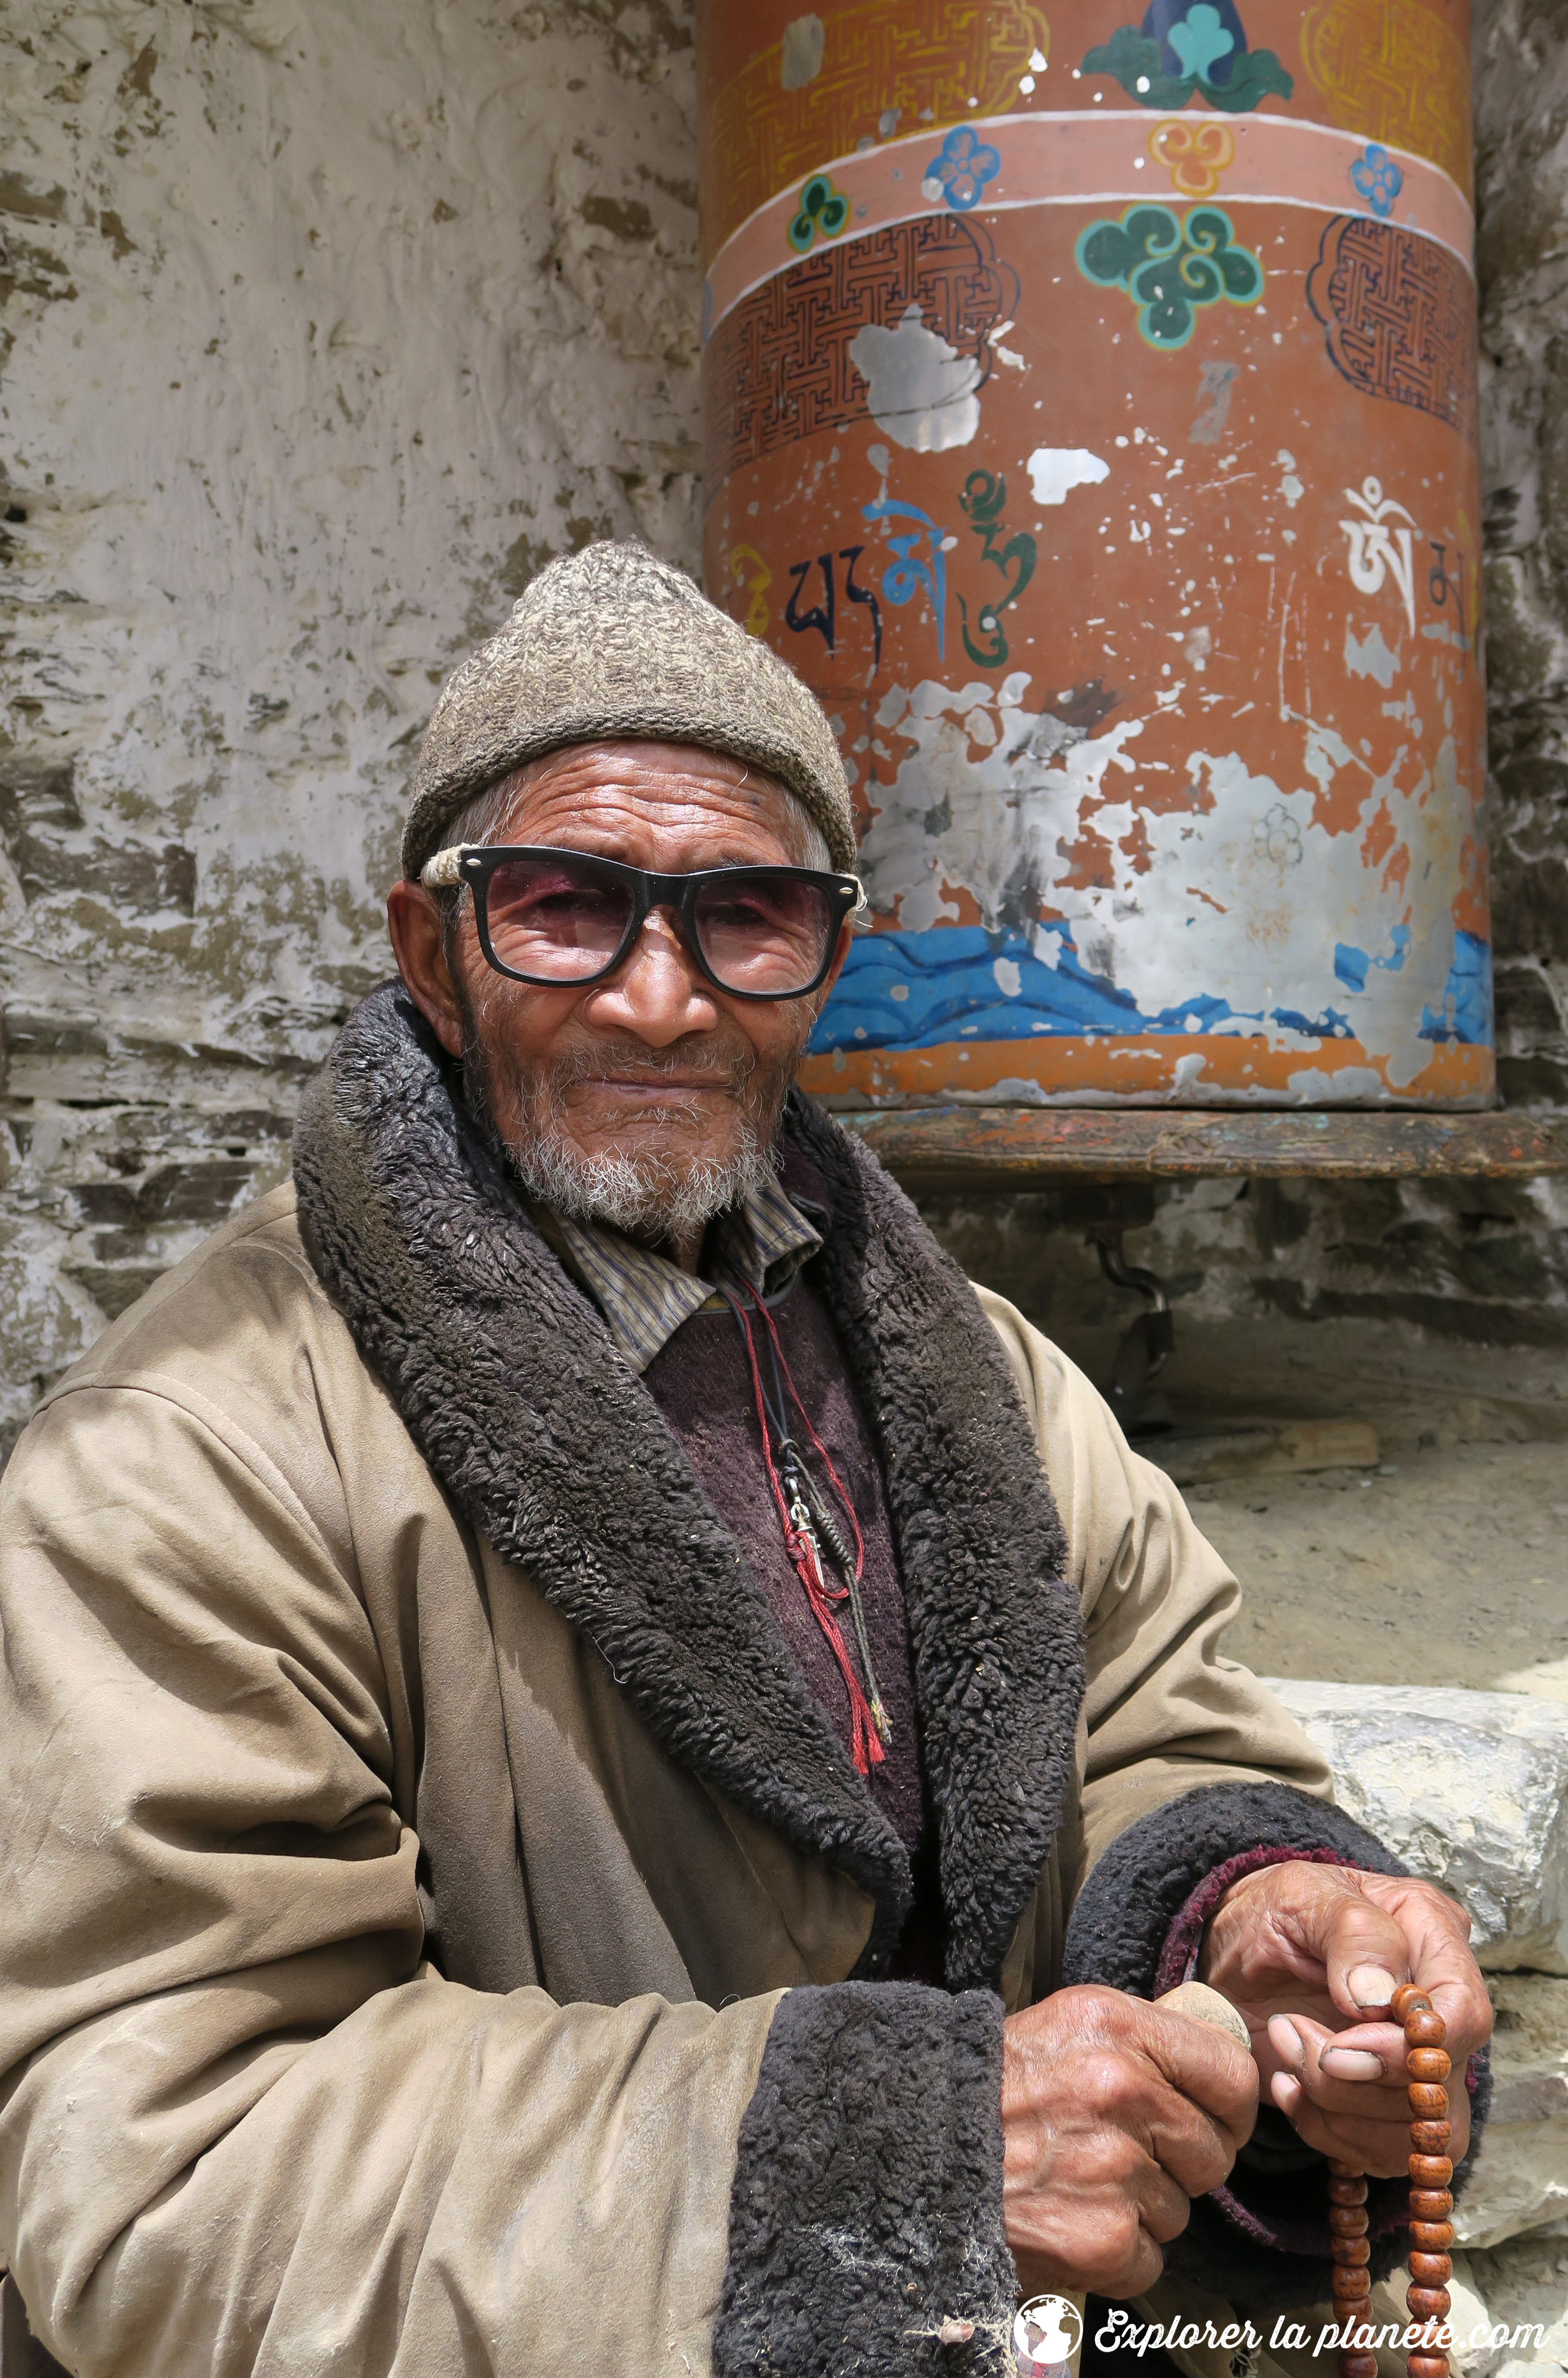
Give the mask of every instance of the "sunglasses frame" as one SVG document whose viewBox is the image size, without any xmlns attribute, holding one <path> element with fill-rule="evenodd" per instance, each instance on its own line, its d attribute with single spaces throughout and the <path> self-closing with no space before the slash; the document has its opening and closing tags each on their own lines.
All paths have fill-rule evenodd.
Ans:
<svg viewBox="0 0 1568 2378">
<path fill-rule="evenodd" d="M 632 949 L 652 909 L 664 908 L 674 912 L 684 946 L 705 980 L 726 997 L 770 1003 L 810 995 L 830 972 L 844 919 L 867 906 L 864 887 L 857 876 L 788 866 L 763 865 L 716 868 L 675 874 L 642 870 L 613 859 L 564 847 L 489 845 L 458 846 L 437 853 L 420 872 L 426 886 L 466 884 L 473 894 L 476 926 L 484 956 L 494 971 L 534 988 L 584 990 L 614 975 Z M 490 881 L 499 866 L 513 860 L 569 859 L 631 890 L 631 914 L 615 955 L 593 974 L 564 979 L 526 973 L 499 962 L 491 943 L 487 908 Z M 717 881 L 759 875 L 812 883 L 826 894 L 831 910 L 825 957 L 810 980 L 790 992 L 745 991 L 728 985 L 712 969 L 701 950 L 696 926 L 696 904 L 702 889 Z"/>
</svg>

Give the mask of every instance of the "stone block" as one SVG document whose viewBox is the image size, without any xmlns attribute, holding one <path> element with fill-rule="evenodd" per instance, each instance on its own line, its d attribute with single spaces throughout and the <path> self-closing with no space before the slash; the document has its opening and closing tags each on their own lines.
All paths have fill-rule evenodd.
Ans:
<svg viewBox="0 0 1568 2378">
<path fill-rule="evenodd" d="M 1271 1687 L 1323 1750 L 1333 1771 L 1336 1799 L 1416 1872 L 1440 1884 L 1468 1909 L 1477 1957 L 1488 1971 L 1568 1975 L 1568 1709 L 1547 1699 L 1504 1694 L 1270 1679 Z"/>
<path fill-rule="evenodd" d="M 1496 2018 L 1492 2047 L 1494 2091 L 1491 2112 L 1470 2184 L 1454 2210 L 1457 2243 L 1470 2249 L 1491 2249 L 1513 2238 L 1550 2227 L 1568 2229 L 1568 1982 L 1533 1975 L 1499 1975 L 1490 1981 Z M 1568 2255 L 1568 2240 L 1557 2251 Z"/>
<path fill-rule="evenodd" d="M 1568 2235 L 1561 2229 L 1514 2240 L 1494 2251 L 1455 2256 L 1455 2276 L 1483 2310 L 1488 2332 L 1484 2342 L 1475 2335 L 1480 2322 L 1469 2325 L 1462 2339 L 1456 2321 L 1454 2364 L 1461 2378 L 1547 2378 L 1568 2366 Z"/>
<path fill-rule="evenodd" d="M 1568 2236 L 1538 2234 L 1514 2241 L 1496 2252 L 1455 2253 L 1450 2287 L 1450 2362 L 1456 2378 L 1551 2378 L 1568 2363 Z M 1398 2269 L 1371 2291 L 1371 2325 L 1385 2331 L 1408 2320 L 1406 2295 L 1407 2274 Z M 1385 2347 L 1378 2350 L 1379 2378 L 1405 2378 L 1404 2353 Z M 1323 2319 L 1332 2318 L 1332 2306 L 1322 2307 Z"/>
</svg>

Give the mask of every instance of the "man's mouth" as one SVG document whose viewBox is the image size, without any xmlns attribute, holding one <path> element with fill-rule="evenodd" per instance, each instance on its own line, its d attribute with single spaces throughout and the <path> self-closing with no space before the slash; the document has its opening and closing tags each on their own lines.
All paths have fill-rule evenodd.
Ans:
<svg viewBox="0 0 1568 2378">
<path fill-rule="evenodd" d="M 592 1076 L 573 1085 L 573 1093 L 579 1097 L 605 1091 L 618 1098 L 656 1102 L 673 1099 L 688 1099 L 694 1096 L 735 1097 L 737 1087 L 727 1076 L 706 1074 L 662 1074 L 654 1075 L 608 1075 Z"/>
</svg>

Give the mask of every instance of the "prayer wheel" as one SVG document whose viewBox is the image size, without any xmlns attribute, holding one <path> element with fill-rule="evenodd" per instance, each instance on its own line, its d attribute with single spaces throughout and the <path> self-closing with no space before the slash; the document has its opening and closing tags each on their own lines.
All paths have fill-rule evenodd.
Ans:
<svg viewBox="0 0 1568 2378">
<path fill-rule="evenodd" d="M 705 427 L 704 575 L 709 593 L 798 669 L 832 718 L 854 785 L 871 916 L 814 1036 L 805 1080 L 830 1101 L 1479 1106 L 1492 1099 L 1466 0 L 828 0 L 808 15 L 775 0 L 699 0 Z"/>
</svg>

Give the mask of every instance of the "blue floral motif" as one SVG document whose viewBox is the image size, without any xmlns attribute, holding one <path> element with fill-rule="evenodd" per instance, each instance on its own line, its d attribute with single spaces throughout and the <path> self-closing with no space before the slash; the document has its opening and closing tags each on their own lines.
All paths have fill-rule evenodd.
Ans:
<svg viewBox="0 0 1568 2378">
<path fill-rule="evenodd" d="M 1369 144 L 1361 156 L 1351 164 L 1350 176 L 1354 186 L 1378 218 L 1386 219 L 1392 211 L 1403 185 L 1404 176 L 1400 168 L 1379 144 Z"/>
<path fill-rule="evenodd" d="M 928 163 L 923 181 L 923 194 L 929 198 L 943 197 L 950 207 L 960 211 L 972 210 L 979 201 L 985 186 L 1000 172 L 1001 159 L 996 149 L 979 141 L 975 132 L 966 126 L 954 128 L 947 136 L 938 155 Z"/>
</svg>

